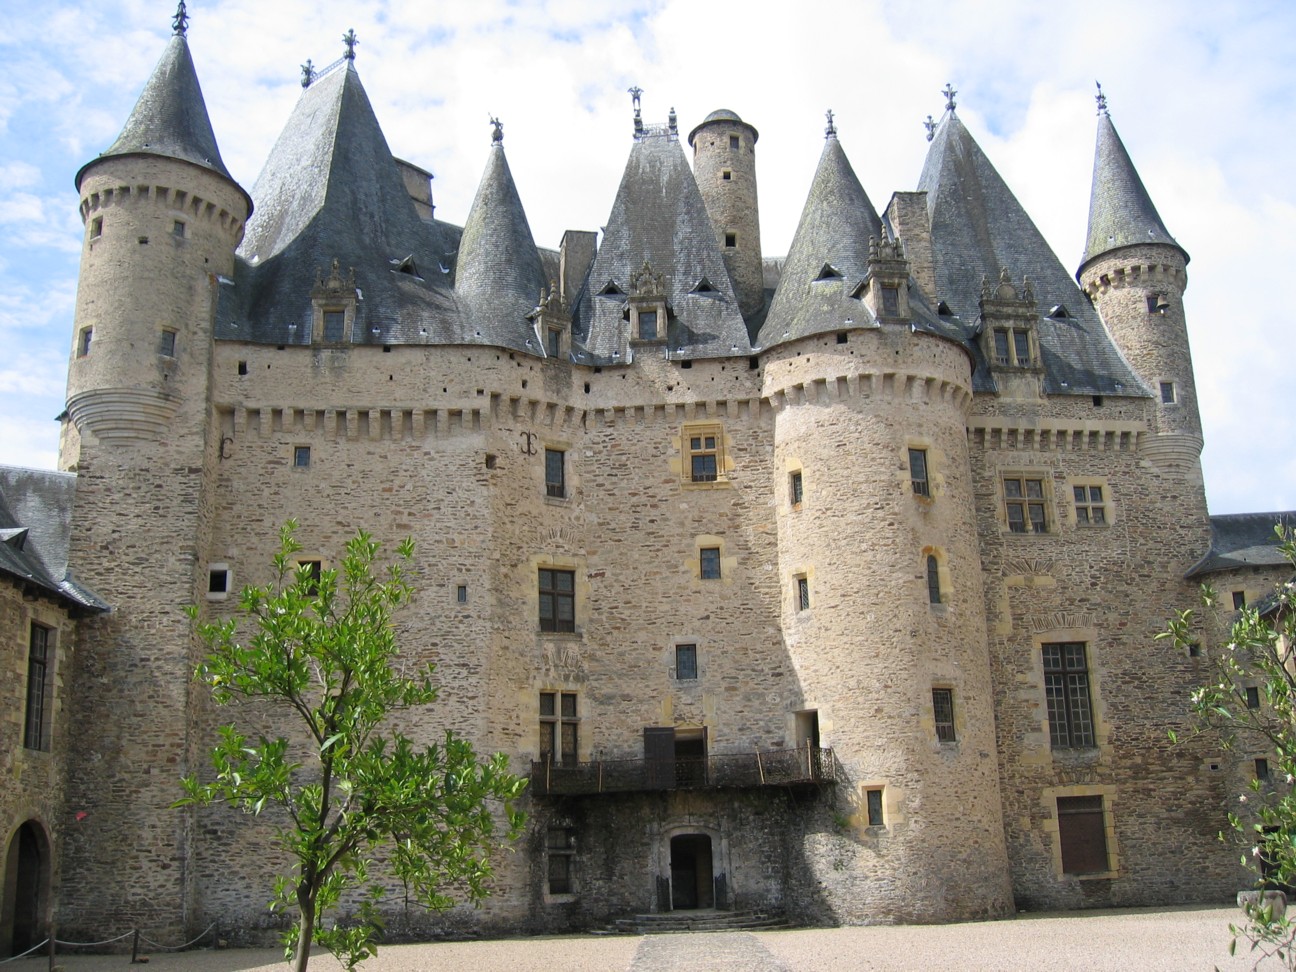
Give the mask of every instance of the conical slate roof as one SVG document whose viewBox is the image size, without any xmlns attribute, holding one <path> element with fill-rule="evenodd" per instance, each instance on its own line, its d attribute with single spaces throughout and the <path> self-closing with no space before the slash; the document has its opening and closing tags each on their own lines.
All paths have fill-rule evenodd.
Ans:
<svg viewBox="0 0 1296 972">
<path fill-rule="evenodd" d="M 1087 240 L 1082 266 L 1105 252 L 1124 246 L 1149 243 L 1162 243 L 1178 247 L 1159 216 L 1107 112 L 1103 111 L 1099 115 Z"/>
<path fill-rule="evenodd" d="M 578 309 L 574 333 L 580 363 L 627 361 L 630 323 L 626 320 L 626 296 L 632 292 L 632 278 L 647 263 L 653 272 L 664 275 L 668 314 L 667 351 L 671 357 L 700 358 L 750 353 L 750 341 L 711 222 L 686 157 L 674 136 L 650 134 L 634 143 Z"/>
<path fill-rule="evenodd" d="M 996 282 L 1001 269 L 1007 268 L 1014 282 L 1029 277 L 1041 314 L 1037 325 L 1047 394 L 1147 395 L 1148 391 L 1113 344 L 1098 315 L 958 117 L 948 111 L 932 141 L 918 187 L 926 192 L 935 265 L 936 295 L 960 319 L 970 339 L 977 333 L 982 276 Z M 974 386 L 977 391 L 993 391 L 996 387 L 978 350 Z"/>
<path fill-rule="evenodd" d="M 186 161 L 218 173 L 233 181 L 221 158 L 192 59 L 184 35 L 176 32 L 171 38 L 118 138 L 99 158 L 136 154 L 152 154 Z M 78 189 L 85 170 L 98 158 L 81 169 L 76 178 Z"/>
<path fill-rule="evenodd" d="M 884 239 L 881 222 L 836 136 L 826 140 L 820 160 L 771 306 L 756 343 L 763 348 L 816 333 L 873 323 L 872 317 L 863 302 L 850 296 L 868 273 L 869 239 Z"/>
<path fill-rule="evenodd" d="M 536 307 L 547 279 L 500 140 L 493 142 L 485 170 L 463 230 L 456 263 L 455 290 L 467 324 L 494 344 L 537 353 L 542 345 L 526 316 Z"/>
<path fill-rule="evenodd" d="M 305 88 L 252 191 L 258 209 L 249 221 L 239 255 L 241 260 L 232 296 L 223 287 L 217 334 L 221 337 L 284 344 L 310 342 L 313 322 L 312 290 L 336 260 L 344 279 L 353 269 L 358 298 L 353 329 L 344 339 L 356 344 L 465 343 L 451 284 L 452 242 L 439 224 L 421 222 L 351 60 Z"/>
</svg>

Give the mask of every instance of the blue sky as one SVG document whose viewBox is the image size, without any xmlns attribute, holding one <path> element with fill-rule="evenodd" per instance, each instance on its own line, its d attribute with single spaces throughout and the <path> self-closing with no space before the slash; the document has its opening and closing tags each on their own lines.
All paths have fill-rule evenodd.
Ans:
<svg viewBox="0 0 1296 972">
<path fill-rule="evenodd" d="M 1206 439 L 1204 469 L 1210 508 L 1216 513 L 1296 509 L 1296 390 L 1290 377 L 1296 346 L 1286 290 L 1296 256 L 1296 147 L 1289 102 L 1296 80 L 1296 4 L 1215 2 L 1039 3 L 721 2 L 708 0 L 421 3 L 398 0 L 192 0 L 189 40 L 224 161 L 248 191 L 299 93 L 299 65 L 309 57 L 320 67 L 339 57 L 348 27 L 360 37 L 357 66 L 394 153 L 432 171 L 438 217 L 462 222 L 488 156 L 491 113 L 503 119 L 509 161 L 538 244 L 555 247 L 565 229 L 596 229 L 606 220 L 631 142 L 630 84 L 642 86 L 645 119 L 662 122 L 673 105 L 686 132 L 715 107 L 735 110 L 760 130 L 757 158 L 764 253 L 786 253 L 821 149 L 824 109 L 833 108 L 843 145 L 876 207 L 916 184 L 927 146 L 921 120 L 941 113 L 943 84 L 954 82 L 961 117 L 1069 268 L 1076 267 L 1083 248 L 1094 140 L 1094 79 L 1103 81 L 1112 116 L 1169 230 L 1192 256 L 1186 303 Z M 0 50 L 7 67 L 0 81 L 0 390 L 0 463 L 54 468 L 82 236 L 73 178 L 79 167 L 111 144 L 166 43 L 175 3 L 165 0 L 55 1 L 8 10 Z"/>
</svg>

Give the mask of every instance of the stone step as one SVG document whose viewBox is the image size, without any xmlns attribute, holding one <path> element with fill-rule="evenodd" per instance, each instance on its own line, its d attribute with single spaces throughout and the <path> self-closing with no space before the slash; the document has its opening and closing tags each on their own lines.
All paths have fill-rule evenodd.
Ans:
<svg viewBox="0 0 1296 972">
<path fill-rule="evenodd" d="M 729 912 L 709 910 L 679 911 L 638 915 L 616 920 L 611 929 L 617 932 L 631 934 L 644 934 L 752 930 L 762 930 L 792 927 L 782 915 L 753 911 Z"/>
</svg>

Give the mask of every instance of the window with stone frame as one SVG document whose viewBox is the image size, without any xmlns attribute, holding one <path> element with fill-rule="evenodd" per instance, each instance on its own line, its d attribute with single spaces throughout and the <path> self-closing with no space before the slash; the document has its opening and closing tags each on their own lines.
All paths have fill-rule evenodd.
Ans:
<svg viewBox="0 0 1296 972">
<path fill-rule="evenodd" d="M 799 470 L 795 470 L 790 473 L 789 478 L 789 491 L 790 505 L 795 509 L 799 509 L 803 502 L 804 493 L 803 478 L 803 473 Z"/>
<path fill-rule="evenodd" d="M 575 829 L 563 827 L 549 827 L 546 834 L 547 888 L 549 895 L 567 895 L 575 893 L 574 864 L 576 845 Z"/>
<path fill-rule="evenodd" d="M 1082 641 L 1061 643 L 1044 643 L 1042 648 L 1045 689 L 1051 746 L 1055 749 L 1091 748 L 1095 746 L 1095 739 L 1086 646 Z"/>
<path fill-rule="evenodd" d="M 546 330 L 546 354 L 550 357 L 561 357 L 562 353 L 562 341 L 563 333 L 561 328 L 555 327 L 548 327 Z"/>
<path fill-rule="evenodd" d="M 674 670 L 676 680 L 696 680 L 698 676 L 698 669 L 697 648 L 696 644 L 676 644 L 675 649 L 675 666 Z"/>
<path fill-rule="evenodd" d="M 1110 870 L 1103 797 L 1099 795 L 1056 797 L 1057 822 L 1063 874 L 1077 875 L 1106 873 Z"/>
<path fill-rule="evenodd" d="M 700 579 L 721 579 L 721 564 L 720 547 L 706 547 L 699 550 L 699 563 Z"/>
<path fill-rule="evenodd" d="M 334 343 L 341 343 L 345 337 L 345 321 L 346 315 L 345 310 L 325 308 L 322 312 L 322 337 L 325 342 Z"/>
<path fill-rule="evenodd" d="M 539 694 L 540 732 L 540 761 L 556 765 L 575 766 L 578 760 L 578 738 L 579 724 L 577 694 L 573 692 L 547 691 Z"/>
<path fill-rule="evenodd" d="M 942 596 L 938 558 L 933 554 L 928 554 L 925 559 L 926 571 L 926 579 L 929 603 L 933 605 L 938 605 L 942 603 Z"/>
<path fill-rule="evenodd" d="M 1009 531 L 1015 533 L 1048 533 L 1049 529 L 1047 482 L 1042 476 L 1020 475 L 1005 475 L 1002 480 L 1006 515 Z"/>
<path fill-rule="evenodd" d="M 567 633 L 575 632 L 575 571 L 541 567 L 538 572 L 539 618 L 541 632 Z"/>
<path fill-rule="evenodd" d="M 928 473 L 927 450 L 919 448 L 909 448 L 908 453 L 912 490 L 916 496 L 931 497 Z"/>
<path fill-rule="evenodd" d="M 1110 523 L 1108 512 L 1104 486 L 1100 484 L 1073 484 L 1072 488 L 1077 526 L 1104 526 Z"/>
<path fill-rule="evenodd" d="M 565 478 L 566 452 L 559 449 L 545 448 L 545 459 L 546 496 L 552 498 L 566 498 L 567 494 Z"/>
<path fill-rule="evenodd" d="M 993 330 L 994 352 L 994 364 L 1003 367 L 1030 367 L 1033 363 L 1029 331 L 1022 328 L 1006 328 L 1000 327 Z"/>
<path fill-rule="evenodd" d="M 685 427 L 682 434 L 682 440 L 684 448 L 684 482 L 695 484 L 715 483 L 724 480 L 723 441 L 722 428 L 717 425 Z"/>
<path fill-rule="evenodd" d="M 30 626 L 27 672 L 25 717 L 23 742 L 24 748 L 41 751 L 49 751 L 49 699 L 51 678 L 53 638 L 51 629 L 33 622 Z"/>
<path fill-rule="evenodd" d="M 953 697 L 953 690 L 949 688 L 932 688 L 933 710 L 937 740 L 943 743 L 956 743 Z"/>
<path fill-rule="evenodd" d="M 885 827 L 883 792 L 883 787 L 872 787 L 865 790 L 865 806 L 867 823 L 869 827 Z"/>
<path fill-rule="evenodd" d="M 804 575 L 799 575 L 795 577 L 795 585 L 796 607 L 797 611 L 801 612 L 809 610 L 810 606 L 810 594 L 809 590 L 808 577 Z"/>
</svg>

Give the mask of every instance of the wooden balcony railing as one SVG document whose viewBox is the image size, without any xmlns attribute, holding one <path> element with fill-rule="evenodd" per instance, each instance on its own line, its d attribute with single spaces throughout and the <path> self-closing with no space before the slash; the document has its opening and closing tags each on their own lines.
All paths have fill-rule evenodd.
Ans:
<svg viewBox="0 0 1296 972">
<path fill-rule="evenodd" d="M 661 790 L 813 785 L 837 783 L 836 764 L 830 748 L 803 747 L 798 749 L 666 759 L 627 759 L 599 760 L 562 766 L 545 760 L 532 762 L 531 792 L 540 795 L 570 795 Z"/>
</svg>

